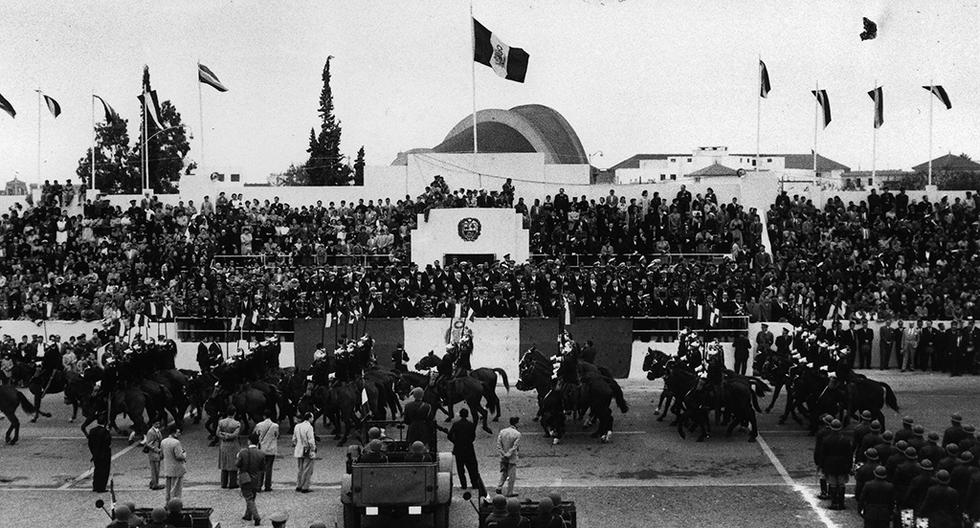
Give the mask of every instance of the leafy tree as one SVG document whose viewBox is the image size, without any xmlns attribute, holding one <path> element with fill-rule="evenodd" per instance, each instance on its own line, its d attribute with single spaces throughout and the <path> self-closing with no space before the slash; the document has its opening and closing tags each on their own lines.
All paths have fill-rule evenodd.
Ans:
<svg viewBox="0 0 980 528">
<path fill-rule="evenodd" d="M 147 146 L 147 158 L 150 187 L 157 193 L 176 193 L 181 172 L 185 167 L 185 158 L 190 149 L 188 133 L 183 126 L 181 116 L 171 101 L 167 100 L 160 103 L 160 118 L 163 132 L 157 127 L 152 119 L 146 120 L 146 133 L 149 138 Z M 141 125 L 138 142 L 131 151 L 130 164 L 136 167 L 141 167 L 141 152 L 143 141 L 143 129 Z M 149 70 L 145 66 L 142 81 L 143 90 L 147 92 L 151 90 Z M 187 168 L 193 168 L 190 163 Z"/>
<path fill-rule="evenodd" d="M 319 134 L 311 128 L 308 151 L 310 155 L 306 165 L 310 185 L 346 185 L 350 176 L 350 169 L 343 162 L 343 157 L 340 152 L 341 130 L 340 123 L 336 120 L 330 83 L 330 60 L 333 56 L 328 56 L 322 74 L 323 85 L 318 112 L 321 120 Z"/>
<path fill-rule="evenodd" d="M 365 151 L 363 144 L 358 151 L 356 157 L 353 167 L 353 171 L 354 185 L 362 186 L 364 183 Z"/>
<path fill-rule="evenodd" d="M 129 139 L 126 120 L 117 117 L 110 122 L 98 125 L 96 129 L 95 162 L 95 188 L 106 194 L 129 193 L 138 193 L 140 189 L 140 173 L 138 164 L 132 165 L 129 158 Z M 84 157 L 80 159 L 76 173 L 85 185 L 91 185 L 91 148 L 88 148 Z"/>
</svg>

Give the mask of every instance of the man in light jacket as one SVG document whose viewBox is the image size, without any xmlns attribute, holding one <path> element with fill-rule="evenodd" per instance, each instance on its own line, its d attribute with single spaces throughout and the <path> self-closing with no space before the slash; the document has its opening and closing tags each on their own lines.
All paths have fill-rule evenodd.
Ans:
<svg viewBox="0 0 980 528">
<path fill-rule="evenodd" d="M 500 459 L 500 467 L 501 479 L 496 491 L 499 495 L 505 483 L 507 483 L 507 490 L 506 497 L 514 496 L 513 491 L 516 479 L 516 472 L 519 456 L 519 452 L 521 433 L 516 429 L 519 422 L 519 417 L 514 416 L 509 419 L 510 426 L 501 430 L 498 434 L 497 444 L 498 452 Z"/>
<path fill-rule="evenodd" d="M 256 483 L 256 491 L 262 489 L 267 492 L 271 491 L 273 465 L 278 452 L 279 425 L 263 414 L 263 420 L 256 424 L 253 432 L 258 435 L 258 446 L 264 455 L 264 467 L 262 475 L 262 482 Z M 264 483 L 264 486 L 259 485 Z"/>
<path fill-rule="evenodd" d="M 150 469 L 151 478 L 148 489 L 157 490 L 165 488 L 159 482 L 162 453 L 161 444 L 163 437 L 160 427 L 160 421 L 154 421 L 144 438 L 144 451 L 147 455 Z"/>
<path fill-rule="evenodd" d="M 314 467 L 314 459 L 316 455 L 316 441 L 314 433 L 314 428 L 312 424 L 313 418 L 312 413 L 306 413 L 303 417 L 303 421 L 297 424 L 294 428 L 293 438 L 294 452 L 294 456 L 297 460 L 298 469 L 296 491 L 303 493 L 308 493 L 313 491 L 309 489 Z"/>
<path fill-rule="evenodd" d="M 181 430 L 173 424 L 169 430 L 169 436 L 161 441 L 162 461 L 162 476 L 165 477 L 166 503 L 173 498 L 180 499 L 182 492 L 182 482 L 185 472 L 186 454 L 180 442 Z"/>
</svg>

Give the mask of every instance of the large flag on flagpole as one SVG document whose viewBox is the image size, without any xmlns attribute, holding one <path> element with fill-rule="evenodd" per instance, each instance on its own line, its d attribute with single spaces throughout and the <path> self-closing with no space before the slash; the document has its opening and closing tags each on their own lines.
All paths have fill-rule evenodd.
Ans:
<svg viewBox="0 0 980 528">
<path fill-rule="evenodd" d="M 99 100 L 103 106 L 105 115 L 105 119 L 106 123 L 111 123 L 113 120 L 118 119 L 118 115 L 114 109 L 101 97 L 93 94 L 93 97 Z"/>
<path fill-rule="evenodd" d="M 523 83 L 526 75 L 529 56 L 522 48 L 511 47 L 504 43 L 493 33 L 474 18 L 473 22 L 474 32 L 474 61 L 490 67 L 500 76 L 510 80 Z"/>
<path fill-rule="evenodd" d="M 227 92 L 228 90 L 220 81 L 217 77 L 209 68 L 202 64 L 198 63 L 199 77 L 199 82 L 210 86 L 221 92 Z"/>
<path fill-rule="evenodd" d="M 811 90 L 811 92 L 816 98 L 822 110 L 823 116 L 823 128 L 827 127 L 831 121 L 831 107 L 827 90 L 822 89 L 820 90 Z"/>
<path fill-rule="evenodd" d="M 881 127 L 883 123 L 883 94 L 882 87 L 876 87 L 875 89 L 868 92 L 868 94 L 873 100 L 875 105 L 874 126 L 876 129 Z"/>
<path fill-rule="evenodd" d="M 57 118 L 61 113 L 61 108 L 59 103 L 51 97 L 47 95 L 43 95 L 43 98 L 50 112 L 52 113 L 53 117 Z"/>
<path fill-rule="evenodd" d="M 138 98 L 146 111 L 149 118 L 155 125 L 159 129 L 166 128 L 162 125 L 162 121 L 160 115 L 160 108 L 155 89 L 142 93 Z"/>
<path fill-rule="evenodd" d="M 767 98 L 768 94 L 771 90 L 771 85 L 769 76 L 767 68 L 764 62 L 761 60 L 759 61 L 760 67 L 760 98 Z"/>
<path fill-rule="evenodd" d="M 15 118 L 16 114 L 15 110 L 9 102 L 0 94 L 0 109 L 7 113 L 11 118 Z"/>
<path fill-rule="evenodd" d="M 929 91 L 933 94 L 944 104 L 947 109 L 951 109 L 951 102 L 948 95 L 943 86 L 939 85 L 934 85 L 930 86 L 923 86 L 923 88 Z"/>
</svg>

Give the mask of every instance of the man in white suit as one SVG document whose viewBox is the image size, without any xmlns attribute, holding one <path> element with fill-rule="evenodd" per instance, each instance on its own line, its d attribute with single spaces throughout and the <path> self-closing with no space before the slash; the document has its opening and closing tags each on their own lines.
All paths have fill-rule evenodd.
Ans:
<svg viewBox="0 0 980 528">
<path fill-rule="evenodd" d="M 316 454 L 316 442 L 312 423 L 313 419 L 312 413 L 306 413 L 302 421 L 295 426 L 293 436 L 294 456 L 297 460 L 298 468 L 296 491 L 303 493 L 308 493 L 313 491 L 309 489 L 314 467 L 314 461 Z"/>
<path fill-rule="evenodd" d="M 271 491 L 273 465 L 278 451 L 279 425 L 263 414 L 264 419 L 257 424 L 254 429 L 254 433 L 258 435 L 259 441 L 258 446 L 265 456 L 264 464 L 263 479 L 264 485 L 260 486 L 261 482 L 256 484 L 256 489 L 262 489 L 267 492 Z"/>
<path fill-rule="evenodd" d="M 172 425 L 169 430 L 169 436 L 161 441 L 162 461 L 162 475 L 165 479 L 166 501 L 169 502 L 172 498 L 180 499 L 182 492 L 182 482 L 185 472 L 186 454 L 179 440 L 182 431 L 176 425 Z"/>
</svg>

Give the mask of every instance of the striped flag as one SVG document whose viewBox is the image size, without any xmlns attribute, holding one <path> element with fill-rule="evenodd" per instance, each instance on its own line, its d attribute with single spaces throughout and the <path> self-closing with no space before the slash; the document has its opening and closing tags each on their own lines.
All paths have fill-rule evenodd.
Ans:
<svg viewBox="0 0 980 528">
<path fill-rule="evenodd" d="M 209 68 L 202 64 L 198 63 L 199 78 L 199 82 L 210 86 L 221 92 L 227 92 L 228 90 L 220 81 L 217 77 Z"/>
<path fill-rule="evenodd" d="M 332 312 L 328 312 L 325 317 L 325 323 L 323 327 L 328 328 L 332 327 L 333 323 L 333 314 Z"/>
<path fill-rule="evenodd" d="M 116 112 L 104 99 L 97 95 L 92 96 L 97 99 L 102 105 L 104 110 L 105 116 L 105 121 L 107 124 L 119 118 L 118 114 Z"/>
<path fill-rule="evenodd" d="M 874 128 L 880 128 L 883 123 L 883 94 L 882 87 L 877 87 L 873 90 L 868 92 L 868 94 L 873 100 L 875 105 Z"/>
<path fill-rule="evenodd" d="M 831 107 L 828 94 L 826 90 L 811 90 L 811 92 L 815 97 L 823 112 L 823 128 L 827 127 L 831 121 Z"/>
<path fill-rule="evenodd" d="M 767 98 L 768 94 L 771 90 L 771 85 L 769 76 L 767 68 L 764 62 L 760 60 L 759 62 L 760 68 L 760 98 Z"/>
<path fill-rule="evenodd" d="M 951 109 L 951 102 L 948 95 L 943 86 L 939 85 L 934 85 L 932 86 L 923 86 L 923 88 L 935 95 L 945 106 L 947 109 Z"/>
<path fill-rule="evenodd" d="M 494 34 L 479 22 L 473 18 L 474 56 L 474 61 L 490 67 L 501 77 L 518 82 L 523 83 L 526 75 L 529 56 L 523 49 L 511 47 L 504 43 Z"/>
<path fill-rule="evenodd" d="M 16 114 L 15 110 L 9 102 L 0 94 L 0 109 L 7 113 L 11 118 L 15 118 Z"/>
<path fill-rule="evenodd" d="M 155 89 L 149 91 L 145 91 L 138 98 L 144 108 L 148 117 L 158 129 L 164 129 L 160 115 L 160 107 Z"/>
<path fill-rule="evenodd" d="M 567 297 L 563 296 L 562 301 L 563 323 L 566 326 L 570 326 L 573 322 L 573 318 L 572 309 L 568 301 Z"/>
<path fill-rule="evenodd" d="M 47 95 L 43 95 L 43 98 L 50 112 L 52 113 L 53 117 L 57 118 L 61 113 L 61 108 L 59 103 L 51 97 Z"/>
</svg>

